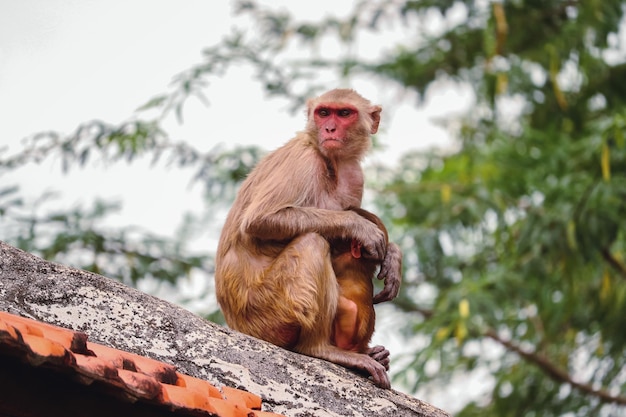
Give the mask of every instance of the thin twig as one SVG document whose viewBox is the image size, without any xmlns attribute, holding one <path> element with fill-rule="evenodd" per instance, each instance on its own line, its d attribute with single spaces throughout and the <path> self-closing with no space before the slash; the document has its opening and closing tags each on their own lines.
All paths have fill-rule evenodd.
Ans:
<svg viewBox="0 0 626 417">
<path fill-rule="evenodd" d="M 500 344 L 510 351 L 514 352 L 527 361 L 534 364 L 544 371 L 549 377 L 556 381 L 566 383 L 575 388 L 585 393 L 599 398 L 604 402 L 626 405 L 626 397 L 620 396 L 614 396 L 603 390 L 594 389 L 591 385 L 574 381 L 571 375 L 558 367 L 547 358 L 540 354 L 524 350 L 510 341 L 505 340 L 498 336 L 494 330 L 490 329 L 484 334 Z"/>
<path fill-rule="evenodd" d="M 618 272 L 622 277 L 622 278 L 626 279 L 626 266 L 622 264 L 619 260 L 614 257 L 608 248 L 605 247 L 600 250 L 600 252 L 603 258 L 608 262 L 610 266 Z"/>
</svg>

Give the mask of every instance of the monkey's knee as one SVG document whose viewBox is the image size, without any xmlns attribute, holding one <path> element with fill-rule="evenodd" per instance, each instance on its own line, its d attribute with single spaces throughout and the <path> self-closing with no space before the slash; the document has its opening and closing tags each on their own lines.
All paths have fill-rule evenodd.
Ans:
<svg viewBox="0 0 626 417">
<path fill-rule="evenodd" d="M 330 246 L 327 240 L 317 233 L 306 233 L 295 238 L 290 244 L 281 257 L 284 263 L 288 268 L 292 268 L 291 273 L 296 280 L 295 284 L 299 287 L 309 284 L 315 286 L 315 292 L 321 295 L 329 290 L 327 287 L 336 286 L 336 278 L 332 266 L 330 255 Z M 331 290 L 331 294 L 335 297 L 335 291 Z"/>
<path fill-rule="evenodd" d="M 305 233 L 293 239 L 275 260 L 265 274 L 264 280 L 267 282 L 271 277 L 275 277 L 282 285 L 300 287 L 304 284 L 317 282 L 320 277 L 326 278 L 328 274 L 328 268 L 333 269 L 330 260 L 330 246 L 326 239 L 318 234 L 314 233 Z M 334 280 L 334 273 L 332 277 Z"/>
<path fill-rule="evenodd" d="M 302 326 L 302 335 L 304 339 L 319 338 L 329 341 L 332 324 L 336 311 L 339 294 L 339 287 L 332 266 L 330 255 L 330 246 L 327 240 L 317 233 L 305 233 L 295 238 L 281 255 L 282 273 L 281 282 L 285 289 L 285 293 L 295 321 Z"/>
</svg>

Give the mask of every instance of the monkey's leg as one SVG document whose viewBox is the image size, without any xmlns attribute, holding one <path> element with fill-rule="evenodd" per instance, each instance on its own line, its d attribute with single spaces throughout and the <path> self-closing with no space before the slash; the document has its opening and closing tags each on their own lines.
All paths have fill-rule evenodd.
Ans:
<svg viewBox="0 0 626 417">
<path fill-rule="evenodd" d="M 339 295 L 339 289 L 330 259 L 330 248 L 326 239 L 316 233 L 307 233 L 296 238 L 281 254 L 274 262 L 271 269 L 268 273 L 274 275 L 274 279 L 279 279 L 284 287 L 285 294 L 292 308 L 294 316 L 301 325 L 304 333 L 314 332 L 326 340 L 330 339 L 331 324 L 336 312 Z"/>
<path fill-rule="evenodd" d="M 345 350 L 355 350 L 355 345 L 354 341 L 357 333 L 358 317 L 358 308 L 355 302 L 343 296 L 339 296 L 339 300 L 333 328 L 333 341 L 336 346 Z"/>
<path fill-rule="evenodd" d="M 325 238 L 312 232 L 298 237 L 285 248 L 266 272 L 263 278 L 264 284 L 280 287 L 279 299 L 276 299 L 274 305 L 279 304 L 284 301 L 283 305 L 288 306 L 292 316 L 287 320 L 282 319 L 283 324 L 289 320 L 300 324 L 299 339 L 293 349 L 297 352 L 327 360 L 345 367 L 358 369 L 367 372 L 378 386 L 389 389 L 390 383 L 384 366 L 368 355 L 344 350 L 332 345 L 330 341 L 333 324 L 339 301 L 339 287 L 332 267 L 329 245 Z M 283 314 L 288 313 L 282 309 Z"/>
</svg>

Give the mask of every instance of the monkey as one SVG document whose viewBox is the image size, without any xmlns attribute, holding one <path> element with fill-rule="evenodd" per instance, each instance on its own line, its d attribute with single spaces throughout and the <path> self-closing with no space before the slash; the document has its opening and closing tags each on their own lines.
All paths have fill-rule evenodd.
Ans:
<svg viewBox="0 0 626 417">
<path fill-rule="evenodd" d="M 372 279 L 376 270 L 380 264 L 380 260 L 364 258 L 361 249 L 361 243 L 353 239 L 337 239 L 330 242 L 332 264 L 340 290 L 340 294 L 337 313 L 334 322 L 333 332 L 331 340 L 334 345 L 346 350 L 369 354 L 374 357 L 388 369 L 389 359 L 389 353 L 383 346 L 368 347 L 375 328 L 375 316 Z M 361 208 L 355 207 L 350 209 L 377 225 L 384 232 L 386 241 L 389 245 L 387 250 L 399 257 L 399 265 L 401 265 L 401 253 L 399 247 L 393 243 L 389 244 L 387 231 L 382 221 L 376 215 Z"/>
<path fill-rule="evenodd" d="M 295 352 L 322 359 L 367 373 L 379 387 L 391 388 L 387 374 L 388 358 L 375 352 L 370 355 L 342 349 L 331 343 L 333 326 L 340 300 L 340 290 L 332 264 L 330 241 L 337 239 L 353 239 L 360 244 L 363 257 L 380 261 L 382 266 L 377 278 L 384 279 L 384 288 L 374 299 L 379 302 L 391 300 L 397 295 L 401 280 L 400 261 L 395 250 L 390 250 L 383 231 L 374 223 L 348 208 L 361 206 L 364 177 L 360 162 L 370 147 L 370 135 L 377 133 L 382 109 L 351 89 L 334 89 L 306 102 L 307 121 L 305 130 L 297 133 L 294 138 L 262 159 L 243 182 L 223 226 L 216 255 L 215 286 L 217 299 L 229 327 Z"/>
</svg>

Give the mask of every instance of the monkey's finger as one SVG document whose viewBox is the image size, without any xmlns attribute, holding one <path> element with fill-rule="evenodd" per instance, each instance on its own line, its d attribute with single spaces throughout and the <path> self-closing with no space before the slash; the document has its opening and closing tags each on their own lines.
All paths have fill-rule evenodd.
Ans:
<svg viewBox="0 0 626 417">
<path fill-rule="evenodd" d="M 376 255 L 375 259 L 380 260 L 384 260 L 386 255 L 387 250 L 386 246 L 387 246 L 385 241 L 381 240 L 376 242 L 376 250 L 375 255 Z"/>
<path fill-rule="evenodd" d="M 364 239 L 362 240 L 365 251 L 364 256 L 370 259 L 381 260 L 381 261 L 385 259 L 387 252 L 387 241 L 384 233 L 380 229 L 376 227 L 370 222 L 368 226 L 375 228 L 369 230 L 366 234 Z"/>
<path fill-rule="evenodd" d="M 385 369 L 387 371 L 389 371 L 390 367 L 390 358 L 384 358 L 378 361 L 377 362 L 382 365 Z"/>
<path fill-rule="evenodd" d="M 390 299 L 396 298 L 399 292 L 400 286 L 400 281 L 399 276 L 395 275 L 397 276 L 388 276 L 385 280 L 385 287 L 389 287 L 389 293 Z"/>
<path fill-rule="evenodd" d="M 378 361 L 378 359 L 381 359 L 390 355 L 390 352 L 384 346 L 378 345 L 371 348 L 369 348 L 367 352 L 369 356 L 373 358 Z"/>
<path fill-rule="evenodd" d="M 387 251 L 384 259 L 381 265 L 380 270 L 378 275 L 378 279 L 393 277 L 393 279 L 401 280 L 402 266 L 402 254 L 400 249 L 395 243 L 390 243 L 387 248 Z"/>
<path fill-rule="evenodd" d="M 395 279 L 391 279 L 390 280 L 388 276 L 385 280 L 385 284 L 383 289 L 379 293 L 375 295 L 373 299 L 373 303 L 376 304 L 394 299 L 398 294 L 400 285 L 399 284 L 399 280 Z"/>
<path fill-rule="evenodd" d="M 379 363 L 384 366 L 387 371 L 389 370 L 390 360 L 390 352 L 384 346 L 375 346 L 369 349 L 367 353 L 371 357 Z"/>
<path fill-rule="evenodd" d="M 389 301 L 391 299 L 389 296 L 389 291 L 385 289 L 384 289 L 373 297 L 373 304 L 377 304 L 383 302 Z"/>
<path fill-rule="evenodd" d="M 375 384 L 381 388 L 386 389 L 390 389 L 391 387 L 390 381 L 385 369 L 381 366 L 380 369 L 376 368 L 376 372 L 372 373 L 372 378 Z"/>
<path fill-rule="evenodd" d="M 385 252 L 386 250 L 385 246 L 380 244 L 382 242 L 376 242 L 372 245 L 363 245 L 364 252 L 362 256 L 368 259 L 381 260 L 385 259 Z"/>
<path fill-rule="evenodd" d="M 365 361 L 361 364 L 360 368 L 365 370 L 366 372 L 370 374 L 373 381 L 376 385 L 382 388 L 389 389 L 390 387 L 390 383 L 385 367 L 381 364 L 372 359 L 371 357 L 365 356 Z"/>
<path fill-rule="evenodd" d="M 383 262 L 380 268 L 380 270 L 377 276 L 378 279 L 380 280 L 387 277 L 390 274 L 391 270 L 391 266 L 389 263 L 385 262 Z"/>
</svg>

